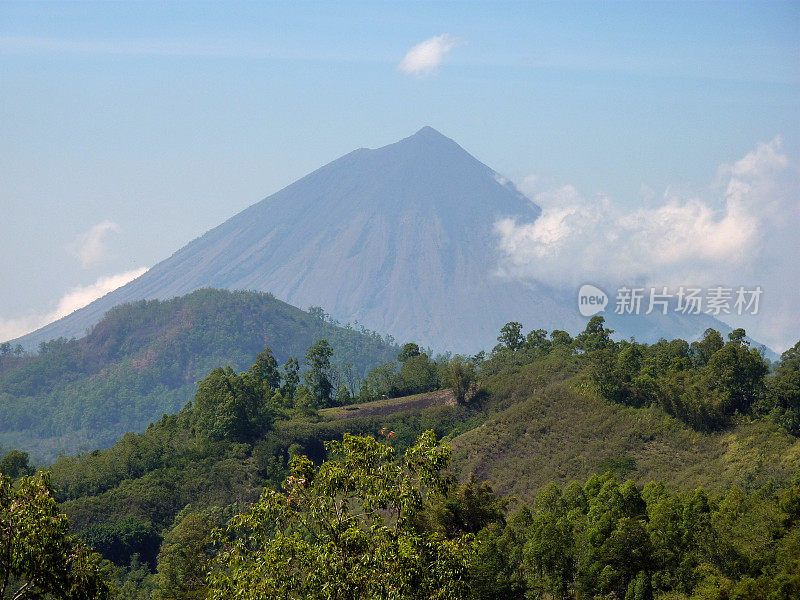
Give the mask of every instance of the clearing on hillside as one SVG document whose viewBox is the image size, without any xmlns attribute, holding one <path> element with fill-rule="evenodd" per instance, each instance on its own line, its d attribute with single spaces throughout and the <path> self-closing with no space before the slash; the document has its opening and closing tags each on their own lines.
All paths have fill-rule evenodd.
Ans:
<svg viewBox="0 0 800 600">
<path fill-rule="evenodd" d="M 384 416 L 411 410 L 420 410 L 436 406 L 454 406 L 456 401 L 452 390 L 441 390 L 396 398 L 390 398 L 364 403 L 324 409 L 317 412 L 321 415 L 334 420 L 354 418 Z"/>
</svg>

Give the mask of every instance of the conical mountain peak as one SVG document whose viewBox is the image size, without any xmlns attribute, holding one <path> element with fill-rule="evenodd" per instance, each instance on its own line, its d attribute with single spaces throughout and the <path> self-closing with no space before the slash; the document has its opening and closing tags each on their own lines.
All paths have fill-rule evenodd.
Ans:
<svg viewBox="0 0 800 600">
<path fill-rule="evenodd" d="M 428 147 L 437 147 L 441 149 L 448 147 L 466 152 L 453 140 L 449 138 L 430 126 L 425 126 L 414 134 L 390 146 L 399 145 L 421 148 Z"/>
<path fill-rule="evenodd" d="M 432 347 L 474 351 L 491 346 L 502 324 L 514 320 L 546 328 L 579 329 L 582 321 L 570 302 L 539 285 L 510 281 L 496 276 L 500 251 L 494 225 L 498 219 L 508 217 L 531 223 L 541 211 L 495 171 L 428 125 L 411 136 L 378 149 L 354 151 L 326 165 L 254 205 L 196 239 L 134 281 L 53 324 L 23 338 L 28 348 L 50 338 L 80 335 L 114 305 L 135 300 L 179 296 L 204 287 L 267 291 L 297 307 L 321 306 L 341 321 L 357 321 L 377 331 L 392 333 L 399 341 L 415 341 Z"/>
<path fill-rule="evenodd" d="M 437 139 L 442 140 L 453 141 L 449 138 L 448 138 L 432 127 L 426 125 L 419 130 L 411 137 L 416 139 L 423 140 L 432 140 Z"/>
<path fill-rule="evenodd" d="M 496 173 L 452 140 L 428 125 L 407 138 L 380 148 L 356 150 L 326 165 L 236 215 L 150 269 L 145 275 L 72 315 L 30 336 L 29 344 L 50 337 L 81 334 L 115 304 L 146 298 L 170 298 L 204 287 L 263 290 L 300 307 L 319 305 L 340 319 L 360 322 L 373 329 L 429 345 L 476 349 L 495 338 L 496 332 L 526 300 L 495 289 L 492 277 L 498 257 L 493 226 L 499 217 L 518 217 L 527 222 L 537 217 L 540 210 L 511 186 L 500 182 Z M 475 314 L 487 314 L 478 334 L 470 329 L 457 339 L 452 333 Z M 501 310 L 496 297 L 504 297 L 506 306 Z"/>
</svg>

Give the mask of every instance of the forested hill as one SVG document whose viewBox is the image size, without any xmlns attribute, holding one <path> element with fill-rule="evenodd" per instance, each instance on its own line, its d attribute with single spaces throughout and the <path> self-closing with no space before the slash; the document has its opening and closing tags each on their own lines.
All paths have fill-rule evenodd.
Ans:
<svg viewBox="0 0 800 600">
<path fill-rule="evenodd" d="M 109 446 L 126 431 L 140 431 L 166 413 L 173 414 L 193 398 L 199 380 L 215 367 L 228 364 L 238 369 L 250 365 L 258 353 L 269 345 L 281 364 L 291 357 L 302 358 L 307 348 L 320 339 L 326 339 L 334 349 L 333 363 L 357 375 L 398 355 L 392 341 L 365 329 L 332 323 L 320 309 L 305 312 L 264 293 L 205 289 L 167 301 L 142 301 L 115 307 L 83 338 L 76 340 L 55 340 L 40 346 L 39 355 L 19 357 L 7 352 L 0 354 L 0 445 L 28 450 L 36 460 L 48 460 L 60 454 Z"/>
</svg>

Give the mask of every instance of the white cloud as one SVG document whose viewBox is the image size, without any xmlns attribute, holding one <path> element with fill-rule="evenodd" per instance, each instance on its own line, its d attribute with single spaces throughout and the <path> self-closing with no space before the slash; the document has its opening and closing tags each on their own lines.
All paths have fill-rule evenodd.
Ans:
<svg viewBox="0 0 800 600">
<path fill-rule="evenodd" d="M 120 232 L 120 227 L 117 223 L 110 221 L 104 221 L 95 225 L 87 232 L 77 235 L 73 241 L 67 247 L 69 251 L 79 259 L 82 267 L 85 268 L 96 265 L 104 260 L 108 254 L 108 249 L 106 241 L 107 235 L 112 232 Z"/>
<path fill-rule="evenodd" d="M 743 319 L 754 337 L 778 350 L 794 344 L 800 337 L 800 313 L 795 309 L 800 296 L 800 244 L 796 243 L 800 224 L 800 179 L 797 168 L 783 152 L 780 137 L 761 145 L 734 164 L 720 166 L 716 185 L 700 194 L 688 195 L 666 191 L 658 202 L 649 197 L 646 207 L 630 211 L 606 197 L 585 198 L 572 186 L 542 188 L 539 178 L 528 177 L 518 186 L 543 208 L 542 216 L 530 224 L 507 219 L 496 222 L 495 228 L 503 258 L 498 268 L 502 276 L 537 279 L 563 289 L 575 289 L 583 283 L 594 282 L 615 289 L 622 284 L 668 286 L 761 285 L 764 290 L 762 315 Z"/>
<path fill-rule="evenodd" d="M 410 49 L 397 67 L 400 71 L 411 74 L 427 75 L 433 73 L 438 68 L 446 54 L 455 47 L 464 42 L 451 34 L 444 33 L 421 42 Z"/>
<path fill-rule="evenodd" d="M 139 268 L 133 270 L 101 278 L 92 284 L 85 286 L 77 286 L 65 293 L 59 301 L 55 309 L 45 314 L 35 314 L 12 319 L 6 319 L 0 318 L 0 341 L 13 339 L 30 332 L 70 314 L 112 291 L 124 285 L 143 274 L 149 269 Z"/>
</svg>

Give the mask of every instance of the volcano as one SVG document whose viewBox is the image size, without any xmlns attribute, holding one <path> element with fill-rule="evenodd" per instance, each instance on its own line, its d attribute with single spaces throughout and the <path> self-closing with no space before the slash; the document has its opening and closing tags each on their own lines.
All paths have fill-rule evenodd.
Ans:
<svg viewBox="0 0 800 600">
<path fill-rule="evenodd" d="M 413 341 L 435 349 L 468 352 L 493 348 L 499 330 L 507 321 L 520 321 L 528 328 L 581 330 L 587 320 L 577 312 L 575 295 L 566 295 L 539 283 L 505 279 L 496 272 L 501 257 L 493 227 L 498 219 L 508 217 L 528 222 L 537 218 L 542 211 L 504 178 L 433 128 L 425 127 L 413 135 L 383 148 L 354 150 L 248 208 L 199 237 L 133 281 L 77 311 L 18 340 L 29 348 L 54 337 L 82 337 L 112 306 L 143 299 L 167 299 L 207 287 L 265 291 L 297 307 L 321 306 L 335 319 L 393 335 L 398 342 Z M 697 337 L 708 326 L 726 327 L 712 319 L 661 318 L 609 319 L 621 335 L 646 341 L 666 337 Z"/>
</svg>

